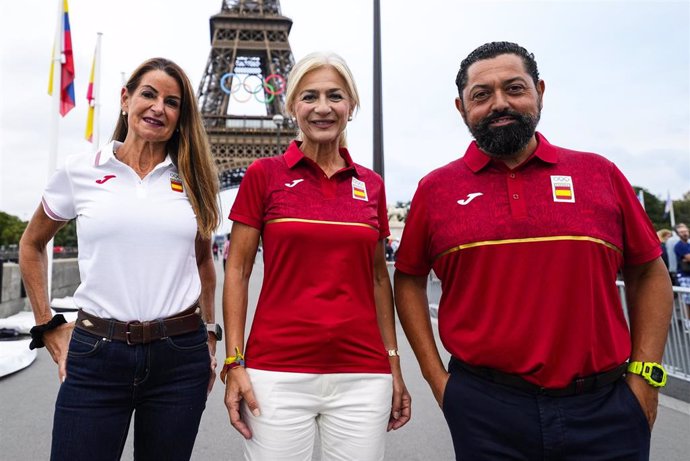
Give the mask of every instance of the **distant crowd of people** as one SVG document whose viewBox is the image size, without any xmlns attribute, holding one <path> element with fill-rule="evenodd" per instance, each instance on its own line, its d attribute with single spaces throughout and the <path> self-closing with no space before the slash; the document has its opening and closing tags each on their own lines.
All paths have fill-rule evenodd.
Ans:
<svg viewBox="0 0 690 461">
<path fill-rule="evenodd" d="M 657 232 L 661 243 L 662 258 L 668 269 L 671 279 L 673 285 L 688 288 L 690 288 L 690 232 L 688 226 L 684 223 L 679 223 L 674 226 L 674 230 L 662 229 Z M 682 298 L 685 308 L 685 316 L 683 320 L 685 330 L 690 332 L 690 294 L 683 293 Z"/>
<path fill-rule="evenodd" d="M 399 240 L 394 238 L 387 238 L 385 244 L 385 251 L 386 261 L 391 262 L 395 262 L 399 244 Z"/>
</svg>

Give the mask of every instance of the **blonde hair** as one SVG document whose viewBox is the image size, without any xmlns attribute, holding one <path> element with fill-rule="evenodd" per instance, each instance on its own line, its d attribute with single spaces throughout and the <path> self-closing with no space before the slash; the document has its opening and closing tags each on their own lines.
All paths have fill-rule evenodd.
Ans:
<svg viewBox="0 0 690 461">
<path fill-rule="evenodd" d="M 217 199 L 219 188 L 217 171 L 210 152 L 210 147 L 197 105 L 197 101 L 189 79 L 181 68 L 173 62 L 164 58 L 153 58 L 144 62 L 133 72 L 125 86 L 130 95 L 138 88 L 144 75 L 155 70 L 161 70 L 176 80 L 181 89 L 182 97 L 178 127 L 166 144 L 166 151 L 170 155 L 180 174 L 192 208 L 197 217 L 198 232 L 205 238 L 210 238 L 220 222 L 220 212 Z M 111 139 L 121 142 L 125 140 L 128 130 L 126 116 L 120 116 Z"/>
<path fill-rule="evenodd" d="M 286 100 L 286 110 L 289 116 L 294 117 L 294 106 L 297 95 L 297 90 L 302 80 L 308 73 L 325 67 L 329 67 L 336 71 L 344 81 L 346 85 L 345 91 L 346 91 L 353 104 L 353 113 L 356 112 L 360 105 L 360 101 L 356 85 L 352 74 L 347 64 L 343 58 L 337 54 L 332 52 L 314 52 L 305 56 L 294 65 L 287 79 Z M 344 130 L 340 135 L 339 144 L 342 147 L 346 147 L 346 136 Z M 301 139 L 302 134 L 301 129 L 298 133 L 298 139 Z"/>
<path fill-rule="evenodd" d="M 672 236 L 673 234 L 671 230 L 664 228 L 657 230 L 657 234 L 661 242 L 664 242 Z"/>
</svg>

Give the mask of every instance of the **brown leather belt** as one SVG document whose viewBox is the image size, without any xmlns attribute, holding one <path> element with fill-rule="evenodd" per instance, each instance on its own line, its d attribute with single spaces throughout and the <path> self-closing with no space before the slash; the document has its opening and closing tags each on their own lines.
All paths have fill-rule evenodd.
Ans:
<svg viewBox="0 0 690 461">
<path fill-rule="evenodd" d="M 195 302 L 192 306 L 180 313 L 170 317 L 151 321 L 137 321 L 123 322 L 112 319 L 104 319 L 79 310 L 75 327 L 95 335 L 101 336 L 107 339 L 125 342 L 130 345 L 145 344 L 162 339 L 196 331 L 201 327 L 203 323 L 198 312 L 199 303 Z"/>
<path fill-rule="evenodd" d="M 517 375 L 509 374 L 490 368 L 476 367 L 461 361 L 454 357 L 451 357 L 449 368 L 452 369 L 457 367 L 492 382 L 523 391 L 535 394 L 553 397 L 563 397 L 587 393 L 618 381 L 624 374 L 627 368 L 627 363 L 622 364 L 613 369 L 600 373 L 575 379 L 567 386 L 563 388 L 545 388 L 528 381 Z"/>
</svg>

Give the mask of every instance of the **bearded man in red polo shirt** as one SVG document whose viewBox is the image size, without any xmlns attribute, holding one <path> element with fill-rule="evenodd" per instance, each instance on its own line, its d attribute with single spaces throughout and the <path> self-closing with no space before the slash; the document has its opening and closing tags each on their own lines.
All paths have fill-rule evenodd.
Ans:
<svg viewBox="0 0 690 461">
<path fill-rule="evenodd" d="M 395 289 L 398 314 L 424 375 L 449 425 L 457 459 L 637 459 L 648 459 L 650 435 L 656 414 L 659 388 L 667 379 L 661 363 L 671 313 L 672 291 L 655 232 L 629 183 L 613 163 L 596 154 L 577 152 L 552 145 L 537 130 L 545 89 L 532 54 L 515 43 L 495 42 L 478 47 L 462 63 L 456 81 L 459 93 L 455 105 L 475 139 L 462 157 L 422 178 L 410 208 L 396 262 Z M 431 268 L 443 283 L 438 316 L 440 338 L 452 357 L 447 372 L 437 350 L 428 313 L 426 281 Z M 618 270 L 624 274 L 630 331 L 615 283 Z"/>
</svg>

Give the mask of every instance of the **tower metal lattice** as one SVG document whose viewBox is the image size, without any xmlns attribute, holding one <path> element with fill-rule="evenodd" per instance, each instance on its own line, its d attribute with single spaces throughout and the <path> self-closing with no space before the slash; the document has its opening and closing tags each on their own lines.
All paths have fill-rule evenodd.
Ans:
<svg viewBox="0 0 690 461">
<path fill-rule="evenodd" d="M 211 147 L 211 151 L 219 171 L 222 189 L 237 187 L 247 166 L 257 158 L 274 156 L 282 153 L 296 132 L 289 118 L 285 116 L 285 89 L 288 75 L 294 63 L 288 37 L 293 21 L 282 15 L 279 0 L 223 0 L 221 11 L 210 18 L 211 49 L 197 95 L 199 105 Z M 245 115 L 241 112 L 251 98 L 253 105 L 265 105 L 265 115 Z"/>
</svg>

